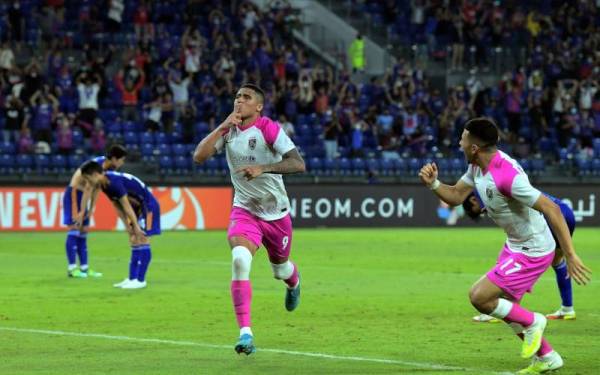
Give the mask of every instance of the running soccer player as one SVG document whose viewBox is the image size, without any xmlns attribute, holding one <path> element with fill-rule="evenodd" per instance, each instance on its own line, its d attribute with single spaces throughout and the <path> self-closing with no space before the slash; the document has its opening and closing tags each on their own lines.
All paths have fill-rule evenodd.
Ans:
<svg viewBox="0 0 600 375">
<path fill-rule="evenodd" d="M 130 174 L 111 171 L 104 171 L 100 165 L 93 161 L 87 161 L 81 168 L 82 175 L 92 186 L 101 188 L 106 195 L 111 201 L 116 210 L 118 215 L 125 224 L 129 237 L 132 252 L 129 267 L 129 276 L 121 282 L 113 286 L 124 289 L 138 289 L 146 287 L 147 283 L 145 278 L 152 256 L 149 236 L 161 234 L 160 219 L 160 208 L 158 203 L 144 183 L 136 177 Z"/>
<path fill-rule="evenodd" d="M 540 276 L 552 263 L 556 246 L 549 227 L 549 223 L 557 237 L 567 263 L 568 274 L 579 284 L 586 284 L 590 278 L 588 269 L 575 252 L 567 225 L 558 206 L 529 183 L 528 177 L 516 161 L 497 149 L 499 131 L 493 121 L 486 118 L 475 118 L 467 121 L 459 143 L 469 164 L 467 171 L 455 185 L 444 185 L 438 179 L 438 169 L 434 162 L 424 165 L 419 173 L 421 180 L 441 199 L 453 206 L 460 205 L 475 188 L 479 193 L 490 217 L 507 233 L 507 240 L 493 268 L 473 285 L 470 291 L 470 301 L 478 311 L 503 320 L 510 325 L 523 341 L 521 352 L 523 359 L 533 357 L 532 364 L 518 373 L 535 374 L 557 369 L 563 366 L 563 360 L 543 336 L 547 321 L 544 315 L 527 310 L 519 304 L 524 294 L 530 290 Z"/>
<path fill-rule="evenodd" d="M 88 264 L 87 237 L 89 226 L 89 220 L 94 211 L 96 200 L 92 185 L 86 184 L 86 180 L 82 177 L 80 168 L 78 168 L 73 175 L 63 195 L 63 224 L 68 227 L 66 242 L 65 246 L 68 263 L 68 276 L 76 278 L 101 277 L 101 273 L 90 270 Z M 109 147 L 105 155 L 95 157 L 90 159 L 100 164 L 104 170 L 117 170 L 124 164 L 127 154 L 126 149 L 121 145 L 116 144 Z M 77 269 L 77 256 L 79 259 L 79 269 Z"/>
<path fill-rule="evenodd" d="M 213 131 L 198 144 L 194 153 L 194 162 L 202 163 L 216 153 L 225 150 L 235 193 L 228 232 L 228 239 L 232 252 L 232 271 L 231 294 L 235 313 L 240 331 L 240 337 L 234 349 L 238 354 L 243 353 L 249 355 L 255 351 L 251 326 L 251 306 L 252 290 L 249 278 L 252 258 L 262 244 L 266 248 L 275 279 L 283 280 L 286 285 L 285 308 L 291 312 L 299 305 L 300 291 L 300 279 L 297 266 L 289 260 L 292 241 L 292 224 L 290 214 L 290 203 L 283 183 L 282 174 L 305 172 L 305 164 L 294 144 L 277 123 L 261 114 L 264 105 L 265 95 L 257 85 L 245 84 L 237 91 L 234 102 L 234 111 Z"/>
<path fill-rule="evenodd" d="M 566 262 L 561 249 L 560 250 L 558 239 L 550 227 L 554 239 L 557 246 L 552 264 L 554 270 L 556 275 L 556 279 L 560 294 L 562 303 L 560 309 L 553 313 L 546 315 L 546 318 L 552 320 L 572 320 L 576 319 L 576 315 L 573 306 L 571 281 L 567 272 Z M 476 190 L 466 198 L 462 205 L 466 214 L 476 221 L 486 209 Z M 542 193 L 558 205 L 567 224 L 572 238 L 575 228 L 575 217 L 573 211 L 569 206 L 559 199 L 548 194 Z M 472 318 L 474 322 L 488 322 L 493 323 L 501 321 L 491 316 L 483 313 Z"/>
</svg>

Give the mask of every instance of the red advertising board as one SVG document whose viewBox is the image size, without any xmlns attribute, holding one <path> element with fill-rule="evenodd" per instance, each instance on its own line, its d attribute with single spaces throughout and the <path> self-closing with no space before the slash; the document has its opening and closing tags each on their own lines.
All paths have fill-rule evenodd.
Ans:
<svg viewBox="0 0 600 375">
<path fill-rule="evenodd" d="M 182 187 L 156 187 L 151 189 L 161 208 L 161 226 L 163 230 L 186 230 L 223 229 L 227 228 L 232 199 L 232 189 L 228 187 L 206 188 Z M 65 188 L 45 187 L 0 188 L 0 231 L 33 231 L 40 230 L 55 231 L 66 229 L 62 223 L 62 196 Z M 124 228 L 111 204 L 104 194 L 100 193 L 96 208 L 91 221 L 91 228 L 99 230 L 123 230 Z"/>
</svg>

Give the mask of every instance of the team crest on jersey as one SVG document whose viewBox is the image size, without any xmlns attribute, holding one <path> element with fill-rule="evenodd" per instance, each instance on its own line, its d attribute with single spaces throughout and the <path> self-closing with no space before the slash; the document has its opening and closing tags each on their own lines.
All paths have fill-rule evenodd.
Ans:
<svg viewBox="0 0 600 375">
<path fill-rule="evenodd" d="M 490 200 L 493 198 L 494 192 L 493 194 L 493 189 L 491 187 L 487 187 L 486 190 L 486 195 L 489 200 Z"/>
<path fill-rule="evenodd" d="M 255 137 L 251 137 L 253 138 L 250 138 L 248 142 L 248 147 L 249 145 L 250 150 L 254 150 L 256 146 L 256 143 L 257 141 Z"/>
</svg>

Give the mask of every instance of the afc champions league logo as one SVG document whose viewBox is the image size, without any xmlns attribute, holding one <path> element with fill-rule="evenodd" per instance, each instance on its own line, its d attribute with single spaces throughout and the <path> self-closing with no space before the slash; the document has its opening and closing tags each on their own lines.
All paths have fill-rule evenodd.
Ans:
<svg viewBox="0 0 600 375">
<path fill-rule="evenodd" d="M 201 229 L 205 229 L 205 225 L 203 211 L 200 203 L 195 195 L 187 188 L 155 188 L 151 190 L 159 203 L 161 211 L 161 228 L 166 230 L 173 229 L 178 230 Z"/>
<path fill-rule="evenodd" d="M 257 141 L 255 137 L 251 137 L 253 138 L 250 138 L 248 142 L 248 147 L 249 145 L 250 150 L 254 150 L 256 146 L 256 143 Z"/>
</svg>

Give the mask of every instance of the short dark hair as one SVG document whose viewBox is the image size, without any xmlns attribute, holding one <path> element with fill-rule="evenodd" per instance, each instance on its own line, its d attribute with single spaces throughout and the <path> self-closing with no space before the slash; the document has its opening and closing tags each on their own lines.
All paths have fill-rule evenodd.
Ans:
<svg viewBox="0 0 600 375">
<path fill-rule="evenodd" d="M 122 145 L 118 144 L 114 144 L 110 146 L 109 146 L 106 151 L 105 156 L 109 159 L 114 157 L 118 159 L 125 157 L 128 154 L 126 148 Z"/>
<path fill-rule="evenodd" d="M 258 85 L 250 83 L 245 83 L 239 88 L 246 88 L 254 91 L 259 97 L 262 103 L 263 102 L 264 104 L 265 98 L 265 94 L 264 92 Z"/>
<path fill-rule="evenodd" d="M 462 206 L 464 211 L 467 216 L 476 221 L 480 219 L 480 216 L 482 212 L 481 207 L 479 212 L 474 211 L 474 206 L 472 201 L 471 200 L 472 197 L 476 197 L 474 193 L 472 193 L 463 201 Z"/>
<path fill-rule="evenodd" d="M 478 117 L 470 120 L 465 124 L 464 128 L 470 132 L 468 133 L 484 143 L 481 147 L 487 147 L 496 146 L 498 142 L 499 136 L 499 132 L 497 127 L 493 120 L 489 118 L 485 117 Z"/>
<path fill-rule="evenodd" d="M 86 161 L 80 168 L 82 175 L 93 175 L 94 173 L 98 173 L 102 174 L 103 170 L 102 166 L 98 163 L 92 160 L 88 161 Z"/>
</svg>

